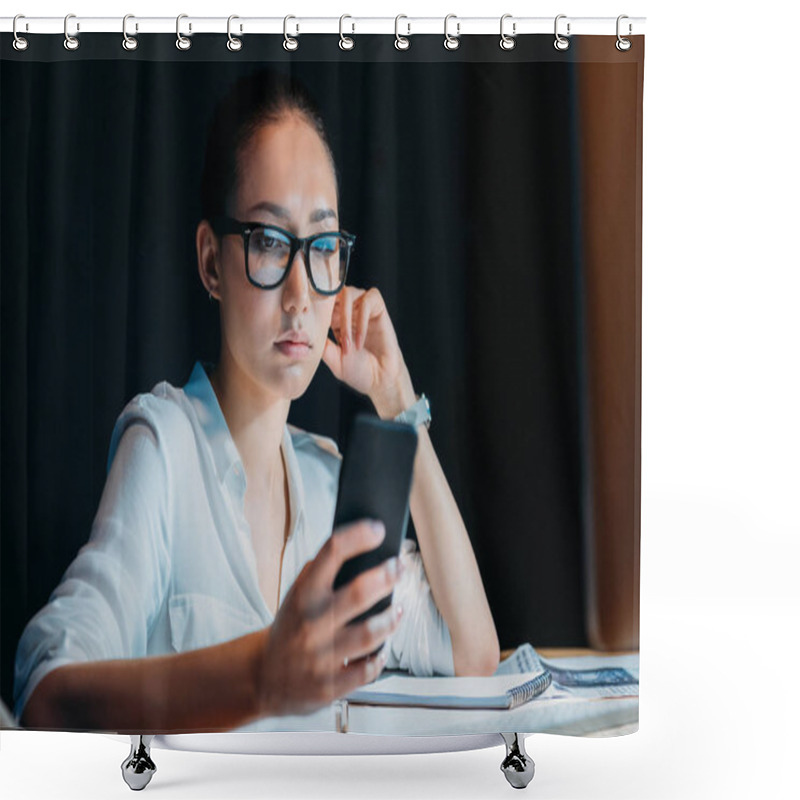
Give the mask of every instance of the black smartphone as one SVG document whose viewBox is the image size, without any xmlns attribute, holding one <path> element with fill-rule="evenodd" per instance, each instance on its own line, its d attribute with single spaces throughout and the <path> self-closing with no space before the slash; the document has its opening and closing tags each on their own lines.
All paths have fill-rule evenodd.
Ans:
<svg viewBox="0 0 800 800">
<path fill-rule="evenodd" d="M 353 420 L 340 472 L 337 502 L 334 518 L 334 527 L 366 518 L 377 519 L 384 523 L 386 534 L 380 545 L 373 550 L 361 553 L 346 561 L 340 569 L 334 581 L 334 590 L 346 584 L 363 572 L 400 553 L 402 542 L 406 534 L 409 514 L 409 503 L 418 438 L 416 428 L 410 424 L 381 419 L 376 416 L 358 413 Z M 370 608 L 352 620 L 347 624 L 356 624 L 382 611 L 391 604 L 392 592 Z"/>
</svg>

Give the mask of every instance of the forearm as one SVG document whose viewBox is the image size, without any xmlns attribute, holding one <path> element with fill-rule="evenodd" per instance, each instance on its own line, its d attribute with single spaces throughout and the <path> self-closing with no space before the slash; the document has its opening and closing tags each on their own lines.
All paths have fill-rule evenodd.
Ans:
<svg viewBox="0 0 800 800">
<path fill-rule="evenodd" d="M 455 671 L 457 675 L 493 674 L 499 661 L 499 643 L 495 626 L 471 543 L 456 502 L 438 459 L 427 429 L 420 425 L 418 447 L 414 465 L 414 475 L 410 498 L 410 508 L 425 569 L 435 602 L 447 624 L 451 635 Z M 393 397 L 380 398 L 375 404 L 379 416 L 388 420 L 415 402 L 416 398 L 406 369 L 404 379 Z"/>
<path fill-rule="evenodd" d="M 256 659 L 269 629 L 263 629 L 224 643 L 183 653 L 134 659 L 99 661 L 64 665 L 47 674 L 37 686 L 24 708 L 21 723 L 24 727 L 49 729 L 106 730 L 122 733 L 176 733 L 226 730 L 246 724 L 258 715 Z"/>
</svg>

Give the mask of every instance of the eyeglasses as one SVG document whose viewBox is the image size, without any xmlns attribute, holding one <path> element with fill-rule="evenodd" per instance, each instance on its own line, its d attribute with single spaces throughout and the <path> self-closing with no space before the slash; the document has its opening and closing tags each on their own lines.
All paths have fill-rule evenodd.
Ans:
<svg viewBox="0 0 800 800">
<path fill-rule="evenodd" d="M 301 238 L 278 226 L 253 222 L 244 222 L 228 217 L 216 217 L 210 221 L 213 229 L 220 235 L 241 234 L 244 243 L 246 275 L 251 283 L 261 289 L 273 289 L 280 285 L 288 275 L 298 249 L 302 250 L 307 274 L 314 289 L 320 294 L 331 295 L 338 293 L 345 282 L 350 256 L 355 244 L 356 236 L 345 231 L 327 231 Z"/>
</svg>

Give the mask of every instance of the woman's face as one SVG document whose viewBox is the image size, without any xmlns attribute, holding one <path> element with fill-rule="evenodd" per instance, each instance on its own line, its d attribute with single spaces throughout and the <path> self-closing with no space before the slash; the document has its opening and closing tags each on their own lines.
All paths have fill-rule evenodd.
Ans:
<svg viewBox="0 0 800 800">
<path fill-rule="evenodd" d="M 221 238 L 220 300 L 223 346 L 238 368 L 259 387 L 283 398 L 294 399 L 302 395 L 312 380 L 321 359 L 336 297 L 317 294 L 309 281 L 301 249 L 297 252 L 284 281 L 275 289 L 263 290 L 250 283 L 246 275 L 243 237 L 231 235 Z M 339 229 L 335 176 L 325 146 L 313 128 L 299 116 L 290 114 L 259 129 L 239 153 L 237 194 L 230 215 L 241 221 L 276 224 L 299 237 Z M 279 346 L 277 340 L 294 331 L 307 338 L 308 346 Z"/>
</svg>

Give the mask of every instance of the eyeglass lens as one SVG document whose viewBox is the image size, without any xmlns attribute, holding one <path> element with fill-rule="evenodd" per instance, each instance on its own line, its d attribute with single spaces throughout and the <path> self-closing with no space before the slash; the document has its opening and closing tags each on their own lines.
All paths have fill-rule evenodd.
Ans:
<svg viewBox="0 0 800 800">
<path fill-rule="evenodd" d="M 289 239 L 279 232 L 268 228 L 260 228 L 252 231 L 249 240 L 248 266 L 252 280 L 266 288 L 279 284 L 289 264 L 291 245 Z M 314 286 L 321 291 L 332 291 L 338 288 L 344 279 L 349 248 L 349 242 L 337 233 L 314 239 L 309 246 L 309 264 Z"/>
</svg>

